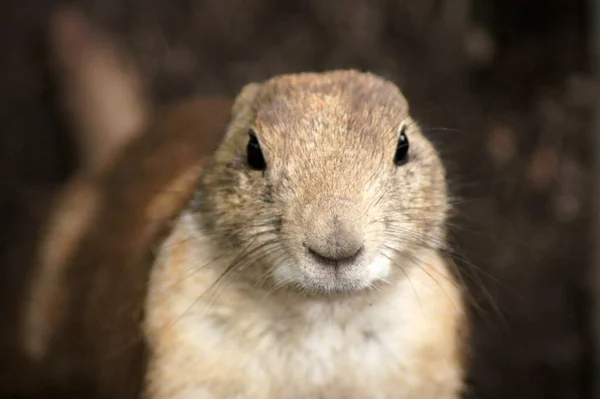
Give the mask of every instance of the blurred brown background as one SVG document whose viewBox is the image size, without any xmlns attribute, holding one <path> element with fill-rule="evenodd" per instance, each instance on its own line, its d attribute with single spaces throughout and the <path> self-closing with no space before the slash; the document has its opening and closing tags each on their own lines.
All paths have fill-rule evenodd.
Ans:
<svg viewBox="0 0 600 399">
<path fill-rule="evenodd" d="M 153 96 L 160 104 L 196 93 L 235 93 L 243 84 L 278 73 L 348 67 L 371 70 L 396 81 L 412 103 L 413 111 L 442 152 L 451 174 L 454 193 L 463 198 L 452 234 L 462 278 L 470 285 L 475 359 L 468 376 L 476 398 L 591 398 L 592 357 L 587 270 L 591 258 L 590 205 L 592 162 L 592 120 L 597 90 L 591 67 L 591 2 L 580 0 L 195 0 L 81 0 L 89 14 L 121 38 L 152 79 Z M 69 175 L 77 161 L 72 155 L 72 146 L 55 99 L 56 94 L 44 44 L 45 21 L 56 0 L 2 0 L 0 6 L 0 260 L 6 263 L 6 249 L 19 239 L 23 224 L 44 206 L 48 194 Z"/>
</svg>

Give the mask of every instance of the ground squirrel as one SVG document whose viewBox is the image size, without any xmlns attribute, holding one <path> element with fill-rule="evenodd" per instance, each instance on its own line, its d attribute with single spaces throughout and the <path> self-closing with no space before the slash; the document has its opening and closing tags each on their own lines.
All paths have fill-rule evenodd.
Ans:
<svg viewBox="0 0 600 399">
<path fill-rule="evenodd" d="M 283 75 L 245 86 L 230 108 L 232 116 L 225 127 L 224 101 L 213 111 L 214 103 L 188 100 L 150 118 L 136 82 L 130 89 L 135 95 L 104 91 L 108 105 L 85 111 L 96 120 L 126 121 L 129 134 L 117 143 L 138 142 L 114 157 L 103 176 L 86 182 L 88 197 L 77 202 L 90 215 L 74 229 L 77 240 L 68 239 L 66 251 L 38 271 L 26 312 L 26 345 L 30 354 L 52 371 L 57 382 L 81 378 L 81 387 L 102 397 L 131 397 L 136 394 L 148 399 L 219 398 L 279 399 L 312 398 L 337 399 L 370 398 L 452 399 L 459 397 L 463 386 L 465 323 L 461 290 L 440 252 L 446 245 L 446 220 L 449 207 L 445 171 L 437 153 L 410 115 L 407 101 L 395 84 L 373 74 L 349 70 Z M 73 217 L 73 209 L 56 210 L 52 224 Z M 111 107 L 111 94 L 135 103 Z M 61 249 L 59 230 L 49 233 L 48 239 Z M 82 17 L 68 12 L 58 25 Z M 124 118 L 119 114 L 133 110 L 141 117 Z M 99 74 L 119 74 L 118 69 L 105 68 Z M 82 135 L 98 133 L 86 133 L 86 123 L 78 123 Z M 157 228 L 157 219 L 173 221 Z M 84 94 L 78 109 L 87 107 Z M 122 79 L 122 86 L 139 80 Z M 59 291 L 63 299 L 51 302 Z M 50 315 L 37 324 L 44 312 Z M 141 178 L 155 183 L 138 183 Z"/>
</svg>

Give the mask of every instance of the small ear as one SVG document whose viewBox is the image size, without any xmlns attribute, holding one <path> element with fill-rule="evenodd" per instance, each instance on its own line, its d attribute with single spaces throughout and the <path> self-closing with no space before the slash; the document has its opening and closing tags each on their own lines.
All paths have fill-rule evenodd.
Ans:
<svg viewBox="0 0 600 399">
<path fill-rule="evenodd" d="M 59 97 L 74 137 L 84 169 L 95 170 L 106 167 L 121 148 L 138 135 L 149 113 L 147 101 L 141 77 L 132 60 L 103 32 L 75 8 L 65 7 L 54 12 L 50 19 L 49 34 L 51 57 L 56 67 Z"/>
<path fill-rule="evenodd" d="M 232 108 L 233 118 L 237 119 L 241 117 L 246 118 L 253 113 L 253 103 L 263 85 L 259 83 L 249 83 L 242 88 L 236 99 Z"/>
</svg>

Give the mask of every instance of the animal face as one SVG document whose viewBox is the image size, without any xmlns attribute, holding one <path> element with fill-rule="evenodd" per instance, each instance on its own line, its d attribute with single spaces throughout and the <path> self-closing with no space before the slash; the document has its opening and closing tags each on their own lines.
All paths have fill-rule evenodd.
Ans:
<svg viewBox="0 0 600 399">
<path fill-rule="evenodd" d="M 362 290 L 378 282 L 398 278 L 402 269 L 419 262 L 419 249 L 434 249 L 442 245 L 447 203 L 444 170 L 437 154 L 409 114 L 406 100 L 395 85 L 376 76 L 352 71 L 334 71 L 329 73 L 292 75 L 277 77 L 261 85 L 248 86 L 240 95 L 234 108 L 234 117 L 226 138 L 205 175 L 197 196 L 197 204 L 205 227 L 221 246 L 246 252 L 242 262 L 230 266 L 253 280 L 322 293 Z"/>
</svg>

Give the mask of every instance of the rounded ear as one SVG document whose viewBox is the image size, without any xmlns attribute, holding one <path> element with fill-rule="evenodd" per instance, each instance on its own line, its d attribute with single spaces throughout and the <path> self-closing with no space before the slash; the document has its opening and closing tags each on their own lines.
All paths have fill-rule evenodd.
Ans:
<svg viewBox="0 0 600 399">
<path fill-rule="evenodd" d="M 253 113 L 253 103 L 261 88 L 262 88 L 262 84 L 258 83 L 250 83 L 245 85 L 237 96 L 232 108 L 233 119 L 237 119 L 240 117 L 247 117 Z"/>
</svg>

